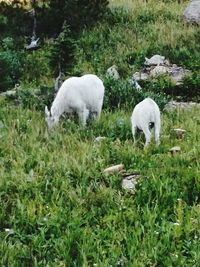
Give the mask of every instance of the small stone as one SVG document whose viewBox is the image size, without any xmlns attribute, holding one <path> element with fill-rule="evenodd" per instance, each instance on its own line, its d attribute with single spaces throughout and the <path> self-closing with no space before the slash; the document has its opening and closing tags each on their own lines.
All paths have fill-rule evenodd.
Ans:
<svg viewBox="0 0 200 267">
<path fill-rule="evenodd" d="M 131 192 L 135 193 L 135 187 L 138 182 L 138 178 L 140 178 L 140 174 L 132 174 L 134 175 L 130 175 L 126 177 L 122 180 L 122 187 L 123 189 L 133 191 Z"/>
<path fill-rule="evenodd" d="M 5 232 L 7 232 L 9 234 L 14 234 L 15 233 L 13 229 L 5 228 Z"/>
<path fill-rule="evenodd" d="M 9 91 L 2 92 L 0 95 L 3 96 L 9 97 L 17 95 L 16 94 L 16 90 L 7 90 Z"/>
<path fill-rule="evenodd" d="M 173 156 L 176 154 L 181 152 L 181 148 L 179 146 L 175 146 L 173 147 L 169 150 Z"/>
<path fill-rule="evenodd" d="M 106 73 L 108 73 L 106 74 L 116 80 L 118 80 L 120 78 L 119 74 L 117 70 L 117 66 L 115 65 L 112 66 L 108 68 Z"/>
<path fill-rule="evenodd" d="M 143 80 L 143 81 L 148 79 L 148 74 L 147 73 L 139 72 L 135 72 L 133 75 L 132 79 L 136 81 L 139 81 Z"/>
<path fill-rule="evenodd" d="M 123 164 L 117 164 L 119 165 L 115 165 L 107 168 L 102 172 L 106 174 L 110 174 L 119 173 L 122 169 L 123 171 L 124 165 Z"/>
<path fill-rule="evenodd" d="M 26 180 L 28 181 L 26 182 L 33 182 L 35 179 L 34 175 L 34 171 L 32 168 L 29 172 L 29 173 Z"/>
<path fill-rule="evenodd" d="M 176 129 L 172 129 L 172 133 L 176 136 L 177 139 L 182 139 L 186 131 L 186 130 L 179 128 L 174 128 Z"/>
<path fill-rule="evenodd" d="M 99 137 L 96 137 L 94 141 L 96 142 L 100 142 L 106 139 L 106 137 L 101 136 L 97 136 Z"/>
</svg>

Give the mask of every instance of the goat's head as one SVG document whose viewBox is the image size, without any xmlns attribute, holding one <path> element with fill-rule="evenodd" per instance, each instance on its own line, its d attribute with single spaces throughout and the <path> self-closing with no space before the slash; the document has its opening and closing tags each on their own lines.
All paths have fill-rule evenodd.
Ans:
<svg viewBox="0 0 200 267">
<path fill-rule="evenodd" d="M 48 108 L 49 107 L 45 106 L 45 120 L 49 129 L 51 129 L 55 126 L 56 126 L 59 120 L 58 116 L 57 116 L 53 114 L 52 115 L 51 108 L 49 111 Z"/>
</svg>

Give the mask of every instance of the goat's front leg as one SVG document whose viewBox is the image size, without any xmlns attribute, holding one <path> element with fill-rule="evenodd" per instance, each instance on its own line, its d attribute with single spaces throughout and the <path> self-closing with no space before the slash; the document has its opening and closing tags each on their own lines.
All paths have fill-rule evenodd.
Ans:
<svg viewBox="0 0 200 267">
<path fill-rule="evenodd" d="M 78 115 L 79 119 L 81 125 L 85 127 L 86 125 L 87 120 L 89 116 L 89 111 L 84 104 L 78 111 Z"/>
</svg>

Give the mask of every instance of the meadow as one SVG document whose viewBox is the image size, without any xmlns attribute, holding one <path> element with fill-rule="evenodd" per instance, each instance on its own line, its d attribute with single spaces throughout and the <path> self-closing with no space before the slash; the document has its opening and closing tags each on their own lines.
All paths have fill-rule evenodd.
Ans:
<svg viewBox="0 0 200 267">
<path fill-rule="evenodd" d="M 162 123 L 161 144 L 156 148 L 153 142 L 147 149 L 143 150 L 143 138 L 139 135 L 136 147 L 133 143 L 130 126 L 130 111 L 118 110 L 112 113 L 104 111 L 100 122 L 89 125 L 85 130 L 78 126 L 76 122 L 62 120 L 58 128 L 52 132 L 47 131 L 43 115 L 39 112 L 14 106 L 5 103 L 1 111 L 1 131 L 0 192 L 1 204 L 0 208 L 1 236 L 0 252 L 1 266 L 198 266 L 200 259 L 200 210 L 199 201 L 200 179 L 199 158 L 200 154 L 199 141 L 200 122 L 198 109 L 182 112 L 162 113 Z M 102 173 L 105 168 L 122 162 L 128 172 L 140 171 L 141 175 L 140 181 L 136 188 L 135 195 L 121 188 L 122 178 L 120 174 L 108 176 Z M 178 140 L 170 134 L 173 127 L 181 127 L 187 131 L 184 139 Z M 181 146 L 181 152 L 173 157 L 168 150 L 175 145 Z M 107 137 L 99 143 L 94 140 L 99 135 Z"/>
<path fill-rule="evenodd" d="M 74 46 L 74 59 L 72 69 L 65 73 L 65 77 L 91 72 L 100 76 L 105 81 L 106 91 L 104 108 L 99 122 L 90 122 L 86 128 L 79 126 L 77 118 L 62 118 L 57 129 L 48 132 L 44 116 L 44 105 L 50 103 L 53 94 L 52 87 L 53 76 L 49 68 L 48 54 L 50 53 L 48 40 L 40 49 L 27 54 L 20 52 L 24 60 L 24 70 L 20 81 L 18 97 L 10 100 L 0 95 L 0 266 L 19 267 L 31 266 L 38 267 L 121 267 L 200 266 L 200 124 L 199 109 L 194 107 L 188 110 L 177 109 L 172 112 L 163 111 L 164 104 L 171 98 L 176 97 L 173 93 L 175 87 L 165 77 L 142 84 L 143 90 L 140 94 L 126 84 L 133 72 L 142 68 L 145 56 L 151 56 L 159 53 L 165 56 L 172 62 L 190 69 L 195 74 L 178 88 L 178 94 L 183 93 L 182 97 L 193 96 L 195 100 L 199 99 L 200 74 L 199 55 L 199 28 L 195 25 L 182 24 L 181 15 L 188 1 L 147 1 L 137 0 L 127 1 L 109 1 L 113 12 L 102 22 L 91 28 L 83 29 Z M 142 134 L 138 134 L 135 146 L 131 134 L 130 117 L 134 106 L 138 101 L 149 95 L 156 100 L 161 109 L 161 145 L 155 146 L 154 139 L 144 151 L 144 138 Z M 122 163 L 128 173 L 140 172 L 140 177 L 134 193 L 122 188 L 122 174 L 107 175 L 103 172 L 106 167 Z M 121 81 L 106 80 L 105 73 L 107 68 L 114 64 L 118 65 Z M 186 130 L 184 137 L 178 140 L 172 133 L 173 128 L 181 128 Z M 173 155 L 168 150 L 174 146 L 180 146 L 181 151 Z M 95 139 L 99 136 L 106 137 L 98 143 Z"/>
</svg>

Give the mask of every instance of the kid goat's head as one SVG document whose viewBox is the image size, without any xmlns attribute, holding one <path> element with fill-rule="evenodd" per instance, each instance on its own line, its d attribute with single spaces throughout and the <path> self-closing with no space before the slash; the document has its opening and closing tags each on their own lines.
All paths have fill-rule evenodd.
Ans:
<svg viewBox="0 0 200 267">
<path fill-rule="evenodd" d="M 58 115 L 57 117 L 54 113 L 53 115 L 50 109 L 49 111 L 47 106 L 45 106 L 45 120 L 47 124 L 49 129 L 51 129 L 55 126 L 56 126 L 59 120 Z"/>
</svg>

